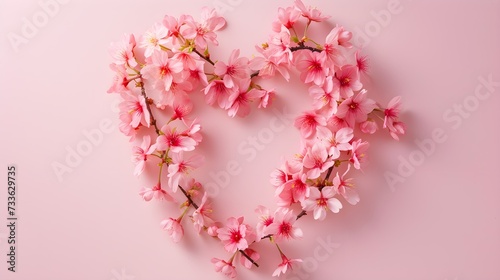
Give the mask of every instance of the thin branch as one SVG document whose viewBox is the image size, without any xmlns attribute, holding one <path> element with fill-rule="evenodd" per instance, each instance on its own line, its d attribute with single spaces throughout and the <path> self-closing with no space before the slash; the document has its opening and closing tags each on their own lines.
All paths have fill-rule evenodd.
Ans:
<svg viewBox="0 0 500 280">
<path fill-rule="evenodd" d="M 192 199 L 190 195 L 186 192 L 186 190 L 179 185 L 178 187 L 179 187 L 182 192 L 188 200 L 190 204 L 191 205 L 196 209 L 200 208 L 199 207 Z"/>
<path fill-rule="evenodd" d="M 333 170 L 333 166 L 329 168 L 327 173 L 325 177 L 325 181 L 328 180 L 331 175 Z"/>
<path fill-rule="evenodd" d="M 150 115 L 150 121 L 151 123 L 154 127 L 157 135 L 160 135 L 160 131 L 157 126 L 156 121 L 152 112 L 150 106 L 146 93 L 145 89 L 144 84 L 141 77 L 140 88 L 141 86 L 141 94 L 145 99 L 146 106 L 148 111 Z"/>
<path fill-rule="evenodd" d="M 212 65 L 214 66 L 216 64 L 210 59 L 211 58 L 200 53 L 197 49 L 193 49 L 193 53 L 194 52 L 200 56 L 202 58 L 208 62 Z"/>
<path fill-rule="evenodd" d="M 254 265 L 257 267 L 259 267 L 258 263 L 257 263 L 249 256 L 242 250 L 239 250 L 240 253 Z"/>
<path fill-rule="evenodd" d="M 306 215 L 307 215 L 306 211 L 304 210 L 302 210 L 297 216 L 296 220 L 297 220 Z"/>
<path fill-rule="evenodd" d="M 262 239 L 270 238 L 274 235 L 271 234 L 269 234 L 261 238 Z"/>
<path fill-rule="evenodd" d="M 303 44 L 300 45 L 295 47 L 291 47 L 290 50 L 293 52 L 300 50 L 305 50 L 303 49 L 309 50 L 313 52 L 322 52 L 322 50 L 320 49 L 309 46 L 307 46 Z"/>
</svg>

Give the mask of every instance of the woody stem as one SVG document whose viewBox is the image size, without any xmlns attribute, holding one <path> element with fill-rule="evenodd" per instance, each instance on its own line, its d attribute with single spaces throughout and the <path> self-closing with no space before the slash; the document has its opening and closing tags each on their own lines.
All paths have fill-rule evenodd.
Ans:
<svg viewBox="0 0 500 280">
<path fill-rule="evenodd" d="M 307 212 L 304 210 L 302 210 L 297 216 L 296 220 L 297 220 L 306 215 L 307 215 Z"/>
<path fill-rule="evenodd" d="M 325 181 L 328 180 L 331 175 L 331 174 L 333 170 L 333 166 L 329 168 L 325 177 Z"/>
<path fill-rule="evenodd" d="M 322 52 L 322 50 L 314 47 L 308 46 L 307 46 L 303 43 L 299 43 L 299 45 L 294 47 L 290 47 L 290 50 L 293 52 L 300 50 L 309 50 L 313 52 Z"/>
<path fill-rule="evenodd" d="M 194 52 L 202 58 L 213 66 L 216 64 L 210 59 L 211 58 L 200 53 L 197 49 L 193 49 L 193 53 Z"/>
<path fill-rule="evenodd" d="M 191 205 L 196 209 L 197 209 L 200 207 L 192 200 L 191 195 L 188 194 L 186 190 L 179 185 L 180 186 L 178 186 L 180 190 L 181 190 L 184 195 L 188 200 L 190 204 Z"/>
<path fill-rule="evenodd" d="M 157 135 L 160 135 L 160 131 L 157 126 L 156 121 L 151 110 L 147 95 L 146 96 L 146 91 L 144 86 L 144 82 L 142 80 L 142 76 L 139 84 L 141 88 L 141 94 L 145 99 L 146 106 L 150 116 L 151 122 L 151 123 L 154 127 Z"/>
<path fill-rule="evenodd" d="M 259 267 L 258 263 L 257 263 L 249 256 L 242 250 L 239 250 L 240 253 L 254 265 L 257 267 Z"/>
</svg>

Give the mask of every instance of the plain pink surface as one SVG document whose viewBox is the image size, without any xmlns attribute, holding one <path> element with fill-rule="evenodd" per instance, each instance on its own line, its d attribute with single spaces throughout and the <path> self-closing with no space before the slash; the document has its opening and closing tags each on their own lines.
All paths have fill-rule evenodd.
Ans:
<svg viewBox="0 0 500 280">
<path fill-rule="evenodd" d="M 119 40 L 123 33 L 142 33 L 166 14 L 177 16 L 183 13 L 198 15 L 202 6 L 225 5 L 228 27 L 219 34 L 220 48 L 213 50 L 213 56 L 225 60 L 233 48 L 240 48 L 245 56 L 254 54 L 253 46 L 266 40 L 279 6 L 289 6 L 293 1 L 169 1 L 60 1 L 59 8 L 16 52 L 9 40 L 10 33 L 21 34 L 24 18 L 31 20 L 43 10 L 37 1 L 1 0 L 0 4 L 1 118 L 0 213 L 0 279 L 29 280 L 90 280 L 225 279 L 215 271 L 209 259 L 228 256 L 217 242 L 204 236 L 200 238 L 187 223 L 183 242 L 175 245 L 159 227 L 160 220 L 178 214 L 175 206 L 156 202 L 144 203 L 138 195 L 139 186 L 148 184 L 147 179 L 134 178 L 129 142 L 117 131 L 116 96 L 105 94 L 112 77 L 107 49 L 110 42 Z M 364 51 L 369 55 L 373 82 L 369 88 L 372 97 L 384 104 L 393 96 L 401 94 L 404 104 L 403 120 L 408 124 L 408 132 L 401 142 L 392 141 L 385 133 L 371 138 L 371 164 L 355 178 L 362 201 L 356 206 L 346 206 L 339 214 L 329 215 L 324 223 L 316 223 L 308 216 L 299 222 L 306 237 L 284 245 L 289 256 L 307 258 L 307 266 L 296 270 L 283 279 L 320 279 L 491 280 L 500 279 L 500 225 L 499 128 L 500 86 L 493 87 L 490 96 L 481 100 L 473 98 L 481 76 L 500 82 L 500 1 L 419 1 L 401 0 L 397 9 L 386 22 L 377 23 L 376 17 L 394 1 L 307 1 L 333 16 L 329 24 L 340 23 L 350 30 L 369 32 Z M 250 160 L 248 154 L 238 152 L 238 147 L 270 126 L 270 120 L 277 117 L 272 110 L 254 110 L 247 119 L 230 119 L 222 111 L 208 107 L 198 98 L 196 112 L 201 116 L 205 138 L 199 150 L 210 160 L 197 174 L 200 181 L 211 182 L 210 172 L 217 173 L 225 170 L 228 162 L 237 162 L 241 169 L 240 175 L 230 177 L 230 186 L 221 189 L 214 199 L 217 218 L 224 219 L 229 215 L 245 215 L 251 223 L 257 222 L 252 210 L 259 204 L 274 207 L 273 190 L 268 182 L 269 174 L 280 162 L 280 157 L 294 154 L 298 147 L 298 133 L 287 121 L 285 130 L 274 133 L 270 142 Z M 18 261 L 16 273 L 7 272 L 6 214 L 6 166 L 14 163 L 18 169 Z M 98 129 L 101 122 L 111 122 L 114 127 L 71 172 L 58 179 L 51 166 L 55 162 L 64 163 L 68 147 L 73 148 L 86 139 L 83 132 Z M 436 128 L 444 134 L 445 143 L 435 143 L 435 149 L 401 182 L 391 187 L 384 176 L 388 171 L 397 174 L 401 160 L 418 159 L 416 140 L 429 139 Z M 297 82 L 274 85 L 280 95 L 273 108 L 297 113 L 311 107 L 305 87 Z M 269 279 L 279 259 L 269 244 L 261 244 L 261 268 L 249 271 L 239 268 L 239 279 Z M 455 104 L 464 104 L 473 110 L 461 116 L 453 111 Z"/>
</svg>

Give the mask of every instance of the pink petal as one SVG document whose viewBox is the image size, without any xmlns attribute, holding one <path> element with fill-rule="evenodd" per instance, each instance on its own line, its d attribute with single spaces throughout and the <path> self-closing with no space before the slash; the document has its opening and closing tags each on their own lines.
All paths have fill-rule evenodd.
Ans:
<svg viewBox="0 0 500 280">
<path fill-rule="evenodd" d="M 353 129 L 348 127 L 345 127 L 336 132 L 335 139 L 337 143 L 347 143 L 352 139 L 354 135 L 353 133 Z"/>
<path fill-rule="evenodd" d="M 315 220 L 320 220 L 320 221 L 324 220 L 326 216 L 326 212 L 324 208 L 319 206 L 314 209 L 314 211 L 313 216 Z"/>
<path fill-rule="evenodd" d="M 352 205 L 356 205 L 360 200 L 358 193 L 353 189 L 348 187 L 346 187 L 343 195 L 346 200 Z"/>
<path fill-rule="evenodd" d="M 299 228 L 293 228 L 292 231 L 292 237 L 297 238 L 301 238 L 303 237 L 303 233 L 301 229 Z"/>
<path fill-rule="evenodd" d="M 339 200 L 335 198 L 330 198 L 327 203 L 328 207 L 333 213 L 337 213 L 342 209 L 342 205 L 340 201 Z"/>
<path fill-rule="evenodd" d="M 134 170 L 134 175 L 137 176 L 138 176 L 144 171 L 145 167 L 145 161 L 142 161 L 142 160 L 138 162 Z"/>
</svg>

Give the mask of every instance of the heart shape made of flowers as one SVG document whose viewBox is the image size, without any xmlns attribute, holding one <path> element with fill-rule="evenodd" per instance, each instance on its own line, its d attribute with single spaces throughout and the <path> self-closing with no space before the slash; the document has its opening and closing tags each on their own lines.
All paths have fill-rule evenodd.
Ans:
<svg viewBox="0 0 500 280">
<path fill-rule="evenodd" d="M 353 205 L 360 202 L 352 178 L 347 177 L 351 169 L 360 169 L 366 159 L 366 150 L 370 144 L 358 135 L 375 133 L 381 124 L 396 140 L 406 130 L 399 118 L 400 97 L 393 98 L 385 108 L 367 96 L 362 79 L 367 73 L 367 60 L 351 43 L 352 33 L 337 24 L 321 43 L 308 37 L 312 25 L 330 19 L 316 8 L 307 6 L 300 0 L 295 0 L 292 6 L 278 9 L 278 17 L 272 24 L 272 30 L 268 41 L 256 47 L 258 55 L 251 58 L 243 57 L 238 49 L 232 51 L 228 61 L 213 60 L 208 47 L 217 46 L 217 33 L 227 23 L 214 9 L 204 8 L 200 21 L 187 14 L 176 17 L 168 15 L 141 36 L 137 43 L 135 35 L 125 35 L 122 41 L 112 44 L 110 51 L 113 58 L 111 68 L 116 74 L 108 93 L 118 93 L 122 99 L 119 107 L 120 131 L 134 143 L 132 150 L 136 167 L 133 174 L 140 176 L 146 167 L 158 166 L 158 181 L 152 188 L 140 188 L 140 194 L 144 200 L 159 199 L 177 203 L 175 196 L 182 197 L 180 217 L 164 219 L 161 224 L 175 242 L 180 242 L 184 233 L 183 221 L 189 216 L 197 233 L 205 233 L 219 240 L 230 255 L 227 259 L 212 258 L 216 270 L 232 278 L 236 277 L 235 258 L 239 258 L 241 265 L 247 268 L 258 267 L 259 254 L 253 248 L 254 244 L 267 239 L 278 249 L 281 260 L 272 276 L 279 276 L 301 260 L 289 258 L 278 245 L 285 241 L 302 237 L 303 233 L 295 222 L 309 213 L 316 220 L 324 220 L 328 212 L 338 213 L 342 207 L 341 199 Z M 277 93 L 259 86 L 259 81 L 280 76 L 288 82 L 297 72 L 300 80 L 309 87 L 308 91 L 312 99 L 312 107 L 296 118 L 294 124 L 300 131 L 302 146 L 297 155 L 271 173 L 271 183 L 275 188 L 277 210 L 271 211 L 262 205 L 256 208 L 260 221 L 254 226 L 246 224 L 243 217 L 229 217 L 224 224 L 213 219 L 210 199 L 202 183 L 195 180 L 189 173 L 202 165 L 204 157 L 194 152 L 202 142 L 201 125 L 203 121 L 192 117 L 193 104 L 190 95 L 197 91 L 203 92 L 207 104 L 226 110 L 230 117 L 244 117 L 250 113 L 252 103 L 263 109 L 270 107 Z"/>
</svg>

